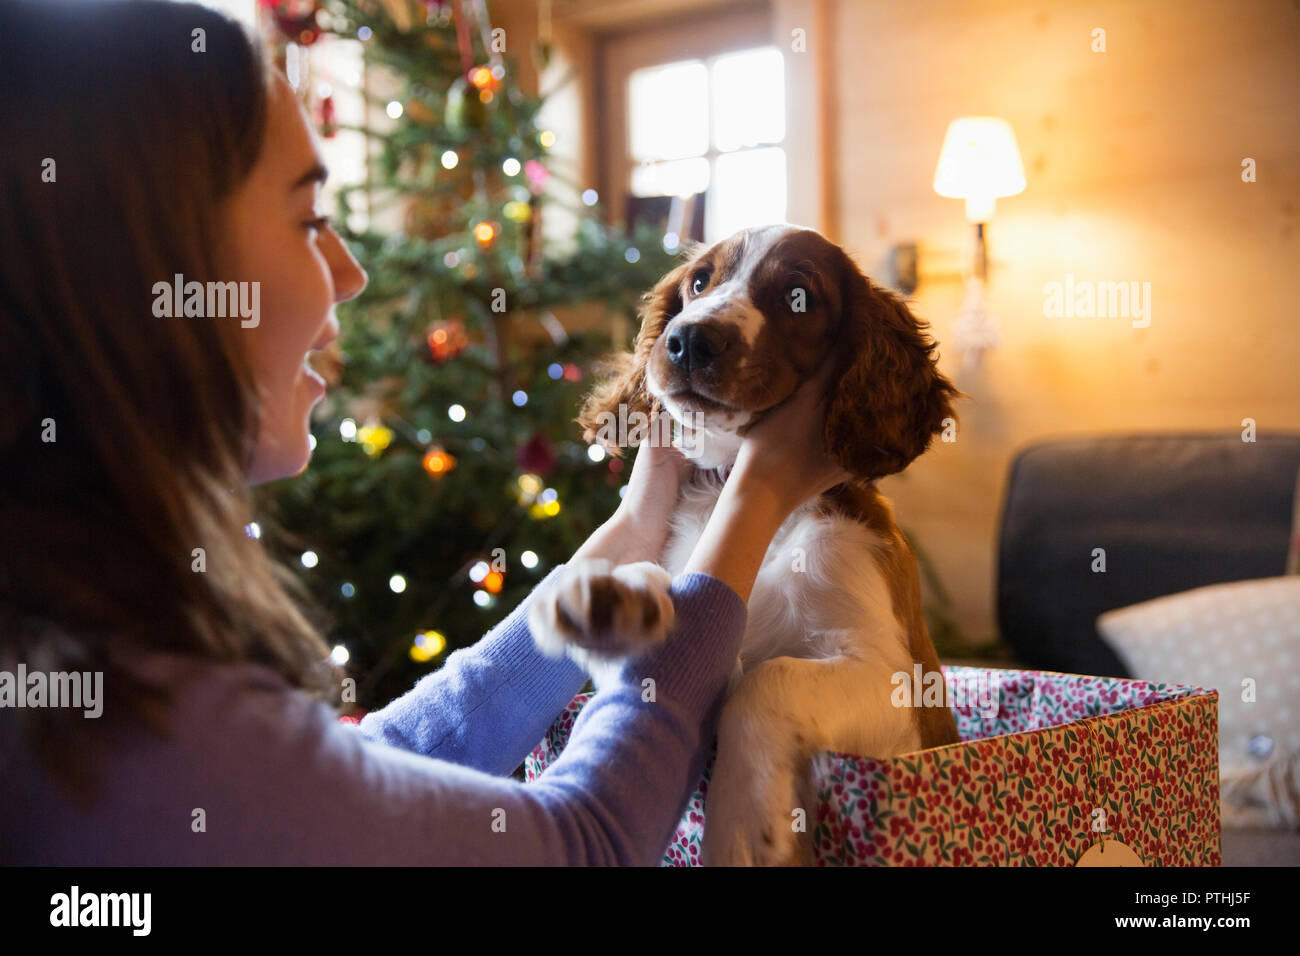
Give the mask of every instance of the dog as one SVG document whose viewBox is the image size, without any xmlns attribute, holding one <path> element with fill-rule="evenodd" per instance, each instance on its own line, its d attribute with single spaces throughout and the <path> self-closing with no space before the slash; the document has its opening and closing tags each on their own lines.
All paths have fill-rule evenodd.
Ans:
<svg viewBox="0 0 1300 956">
<path fill-rule="evenodd" d="M 813 759 L 825 750 L 882 758 L 959 741 L 944 682 L 938 681 L 941 706 L 897 706 L 895 689 L 920 663 L 932 686 L 940 663 L 923 621 L 916 560 L 875 482 L 900 471 L 928 448 L 934 435 L 956 423 L 952 402 L 963 395 L 936 367 L 935 344 L 901 298 L 870 281 L 843 249 L 813 230 L 784 224 L 743 230 L 709 247 L 698 245 L 642 299 L 636 346 L 609 361 L 611 373 L 588 394 L 577 419 L 588 442 L 607 435 L 611 416 L 671 416 L 679 447 L 693 450 L 694 475 L 681 488 L 661 560 L 613 567 L 603 560 L 571 564 L 530 607 L 529 624 L 540 649 L 552 655 L 567 654 L 585 667 L 599 690 L 620 669 L 622 659 L 662 643 L 673 625 L 670 581 L 685 565 L 710 516 L 747 431 L 829 361 L 832 365 L 824 431 L 826 449 L 853 478 L 799 507 L 781 525 L 764 558 L 749 601 L 745 636 L 719 719 L 717 756 L 707 794 L 702 851 L 704 865 L 805 865 L 812 862 L 810 824 L 794 825 L 815 803 Z"/>
</svg>

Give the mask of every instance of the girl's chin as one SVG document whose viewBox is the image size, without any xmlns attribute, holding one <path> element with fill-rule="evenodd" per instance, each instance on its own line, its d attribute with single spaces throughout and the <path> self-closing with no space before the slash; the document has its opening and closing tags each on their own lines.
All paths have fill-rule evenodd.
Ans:
<svg viewBox="0 0 1300 956">
<path fill-rule="evenodd" d="M 289 399 L 293 406 L 293 413 L 278 419 L 269 429 L 270 433 L 286 437 L 279 441 L 270 441 L 256 454 L 255 465 L 250 471 L 250 484 L 257 484 L 300 474 L 308 467 L 312 456 L 310 436 L 311 428 L 311 414 L 314 407 L 327 393 L 326 381 L 305 366 L 295 383 L 295 389 Z"/>
<path fill-rule="evenodd" d="M 300 449 L 293 450 L 282 446 L 257 451 L 249 474 L 249 484 L 255 485 L 299 475 L 307 469 L 312 456 L 309 440 L 304 439 Z"/>
<path fill-rule="evenodd" d="M 254 485 L 299 475 L 307 469 L 312 457 L 310 433 L 310 417 L 311 405 L 302 408 L 302 415 L 293 423 L 283 423 L 286 431 L 292 427 L 292 436 L 286 441 L 269 441 L 263 438 L 254 454 L 252 466 L 249 470 L 248 484 Z"/>
</svg>

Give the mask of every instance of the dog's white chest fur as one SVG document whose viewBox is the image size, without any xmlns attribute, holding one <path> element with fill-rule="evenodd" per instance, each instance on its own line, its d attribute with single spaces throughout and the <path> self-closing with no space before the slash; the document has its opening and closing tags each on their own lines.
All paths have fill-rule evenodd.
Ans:
<svg viewBox="0 0 1300 956">
<path fill-rule="evenodd" d="M 792 513 L 780 527 L 767 550 L 748 602 L 748 619 L 734 685 L 741 673 L 759 662 L 780 656 L 801 658 L 870 657 L 910 674 L 912 663 L 903 632 L 894 613 L 890 590 L 875 558 L 884 541 L 863 524 L 846 517 L 816 515 L 811 502 Z M 682 572 L 712 513 L 724 483 L 716 470 L 700 471 L 681 490 L 661 564 L 674 577 Z"/>
</svg>

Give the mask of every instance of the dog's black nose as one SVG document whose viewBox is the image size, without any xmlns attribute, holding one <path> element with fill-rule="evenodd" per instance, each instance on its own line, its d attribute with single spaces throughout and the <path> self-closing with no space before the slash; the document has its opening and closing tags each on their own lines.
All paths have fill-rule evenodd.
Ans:
<svg viewBox="0 0 1300 956">
<path fill-rule="evenodd" d="M 722 332 L 716 328 L 697 322 L 680 326 L 669 333 L 666 343 L 670 363 L 689 371 L 706 367 L 726 348 L 726 340 Z"/>
</svg>

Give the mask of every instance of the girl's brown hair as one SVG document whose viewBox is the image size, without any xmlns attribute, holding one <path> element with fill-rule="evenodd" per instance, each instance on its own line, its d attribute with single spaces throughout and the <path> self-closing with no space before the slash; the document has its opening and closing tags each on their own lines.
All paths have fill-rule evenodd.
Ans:
<svg viewBox="0 0 1300 956">
<path fill-rule="evenodd" d="M 6 4 L 0 8 L 0 125 L 8 142 L 0 153 L 0 490 L 0 670 L 23 661 L 29 671 L 104 671 L 104 720 L 137 716 L 164 733 L 169 688 L 152 686 L 114 663 L 110 642 L 219 661 L 261 663 L 324 700 L 337 700 L 338 672 L 328 662 L 328 649 L 285 588 L 292 579 L 246 531 L 252 513 L 246 481 L 259 416 L 235 318 L 155 318 L 152 288 L 159 281 L 221 281 L 222 203 L 251 171 L 261 152 L 268 113 L 270 74 L 257 44 L 238 24 L 204 7 L 153 0 Z M 88 796 L 93 776 L 85 726 L 81 710 L 17 710 L 41 759 L 76 793 Z"/>
</svg>

